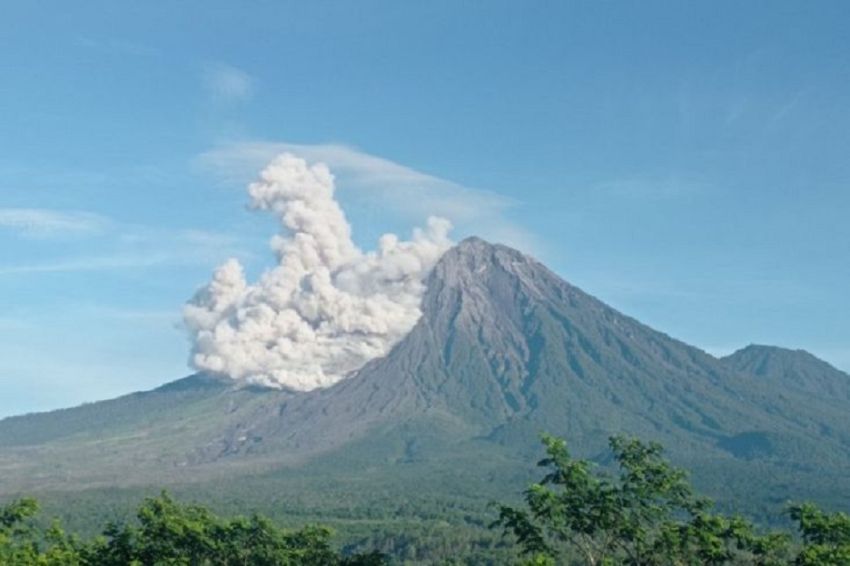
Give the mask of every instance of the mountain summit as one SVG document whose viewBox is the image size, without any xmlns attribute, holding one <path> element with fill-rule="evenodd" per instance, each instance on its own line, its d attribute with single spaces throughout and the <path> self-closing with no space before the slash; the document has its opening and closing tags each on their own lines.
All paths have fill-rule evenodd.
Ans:
<svg viewBox="0 0 850 566">
<path fill-rule="evenodd" d="M 535 259 L 507 247 L 470 237 L 444 254 L 429 276 L 419 322 L 385 357 L 372 360 L 346 380 L 324 389 L 298 393 L 247 386 L 199 374 L 150 391 L 61 411 L 0 420 L 0 492 L 191 481 L 277 469 L 310 470 L 319 457 L 329 470 L 338 465 L 352 475 L 354 463 L 368 455 L 369 463 L 425 462 L 475 453 L 479 458 L 521 462 L 520 456 L 537 450 L 536 436 L 543 430 L 566 437 L 577 451 L 592 455 L 602 451 L 609 434 L 625 433 L 663 442 L 678 461 L 697 468 L 697 480 L 734 493 L 736 481 L 758 469 L 765 486 L 805 486 L 814 475 L 850 484 L 850 422 L 847 418 L 850 377 L 808 354 L 750 347 L 720 360 L 622 314 L 558 277 Z"/>
<path fill-rule="evenodd" d="M 750 345 L 724 358 L 724 363 L 740 371 L 762 378 L 772 386 L 788 390 L 795 390 L 812 394 L 819 397 L 850 402 L 850 380 L 847 375 L 809 353 L 803 350 L 793 350 L 772 346 Z"/>
</svg>

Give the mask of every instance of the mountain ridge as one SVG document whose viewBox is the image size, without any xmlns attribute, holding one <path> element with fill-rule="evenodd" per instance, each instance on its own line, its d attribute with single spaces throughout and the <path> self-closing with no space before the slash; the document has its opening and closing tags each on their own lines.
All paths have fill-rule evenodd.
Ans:
<svg viewBox="0 0 850 566">
<path fill-rule="evenodd" d="M 792 349 L 774 346 L 751 344 L 720 359 L 725 363 L 738 370 L 771 380 L 777 384 L 822 396 L 850 400 L 850 377 L 827 362 L 802 349 Z"/>
<path fill-rule="evenodd" d="M 343 467 L 354 458 L 349 447 L 357 446 L 377 462 L 457 460 L 465 451 L 501 462 L 536 454 L 538 434 L 543 430 L 566 437 L 578 453 L 598 454 L 611 434 L 625 433 L 663 442 L 680 462 L 698 466 L 706 481 L 758 469 L 777 484 L 800 485 L 814 461 L 828 467 L 830 477 L 850 472 L 850 424 L 846 423 L 847 403 L 833 394 L 850 382 L 847 375 L 806 354 L 746 349 L 721 359 L 646 326 L 560 278 L 534 258 L 504 246 L 469 237 L 446 253 L 428 277 L 420 321 L 386 356 L 369 362 L 351 377 L 327 388 L 303 392 L 244 387 L 216 377 L 197 374 L 146 392 L 56 412 L 0 420 L 0 493 L 32 489 L 86 489 L 103 486 L 205 481 L 216 478 L 288 468 L 307 470 L 316 459 Z M 795 376 L 804 375 L 804 387 L 795 386 Z"/>
</svg>

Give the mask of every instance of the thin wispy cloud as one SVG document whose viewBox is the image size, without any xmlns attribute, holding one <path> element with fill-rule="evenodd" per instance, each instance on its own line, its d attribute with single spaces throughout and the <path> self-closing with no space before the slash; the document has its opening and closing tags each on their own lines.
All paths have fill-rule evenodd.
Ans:
<svg viewBox="0 0 850 566">
<path fill-rule="evenodd" d="M 45 256 L 42 248 L 34 255 L 17 263 L 0 264 L 0 276 L 121 270 L 157 267 L 163 265 L 205 265 L 219 261 L 228 256 L 251 258 L 252 254 L 246 251 L 243 238 L 238 235 L 191 228 L 172 229 L 133 224 L 123 224 L 107 217 L 89 212 L 23 208 L 0 209 L 0 234 L 4 230 L 28 239 L 50 239 L 51 245 L 47 250 L 49 255 Z M 86 236 L 84 252 L 76 245 L 77 241 L 73 236 Z"/>
<path fill-rule="evenodd" d="M 460 233 L 474 234 L 511 245 L 533 253 L 540 253 L 540 244 L 531 232 L 510 218 L 511 209 L 519 205 L 518 201 L 490 191 L 468 187 L 456 182 L 423 172 L 388 159 L 342 144 L 298 144 L 285 142 L 248 141 L 224 145 L 205 152 L 197 157 L 196 163 L 202 171 L 210 173 L 221 183 L 241 187 L 253 180 L 266 163 L 279 153 L 290 152 L 313 162 L 325 162 L 337 179 L 340 193 L 349 195 L 392 213 L 417 221 L 431 215 L 445 217 L 452 221 Z"/>
<path fill-rule="evenodd" d="M 787 99 L 781 102 L 768 120 L 769 125 L 774 125 L 778 124 L 791 114 L 806 97 L 810 94 L 813 89 L 809 88 L 805 88 L 797 91 L 788 96 Z"/>
<path fill-rule="evenodd" d="M 82 211 L 68 211 L 38 208 L 0 208 L 0 230 L 8 231 L 20 236 L 32 238 L 46 238 L 76 236 L 88 236 L 102 233 L 110 226 L 110 220 L 98 214 Z"/>
<path fill-rule="evenodd" d="M 98 256 L 88 256 L 7 266 L 0 267 L 0 275 L 12 275 L 66 272 L 97 271 L 150 267 L 176 260 L 173 254 L 160 253 L 136 255 L 121 254 Z"/>
<path fill-rule="evenodd" d="M 203 73 L 204 86 L 213 100 L 219 102 L 239 102 L 246 101 L 252 98 L 255 88 L 255 80 L 245 71 L 236 67 L 221 63 L 212 63 L 205 66 Z"/>
<path fill-rule="evenodd" d="M 95 255 L 83 255 L 67 258 L 55 258 L 11 265 L 0 265 L 0 276 L 26 275 L 58 273 L 118 271 L 137 269 L 148 269 L 162 266 L 189 265 L 198 265 L 205 266 L 233 255 L 251 258 L 251 254 L 204 243 L 183 242 L 171 242 L 172 250 L 168 251 L 169 245 L 164 242 L 160 245 L 156 244 L 148 250 L 140 249 Z"/>
<path fill-rule="evenodd" d="M 97 304 L 99 305 L 80 305 L 77 309 L 73 309 L 73 314 L 104 320 L 122 321 L 142 324 L 161 325 L 177 329 L 182 333 L 180 308 L 168 309 L 151 309 L 131 308 L 123 306 Z"/>
</svg>

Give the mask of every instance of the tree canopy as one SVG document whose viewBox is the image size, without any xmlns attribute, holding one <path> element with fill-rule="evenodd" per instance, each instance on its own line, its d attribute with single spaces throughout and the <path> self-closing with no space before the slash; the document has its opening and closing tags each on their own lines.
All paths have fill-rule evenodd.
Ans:
<svg viewBox="0 0 850 566">
<path fill-rule="evenodd" d="M 499 506 L 499 518 L 492 524 L 516 542 L 524 565 L 582 564 L 594 566 L 786 565 L 805 566 L 850 565 L 850 515 L 824 511 L 809 502 L 788 507 L 788 519 L 796 526 L 796 532 L 763 532 L 745 518 L 716 512 L 711 501 L 695 493 L 685 472 L 669 464 L 660 445 L 621 436 L 610 438 L 610 448 L 620 473 L 607 473 L 587 460 L 572 457 L 563 439 L 544 435 L 545 457 L 538 464 L 546 470 L 542 479 L 524 491 L 524 507 Z M 57 520 L 49 524 L 39 516 L 39 503 L 28 497 L 0 506 L 0 564 L 11 566 L 205 566 L 210 565 L 303 566 L 374 566 L 386 564 L 388 559 L 378 552 L 344 555 L 332 545 L 332 532 L 326 527 L 311 524 L 298 529 L 284 529 L 262 515 L 222 518 L 203 506 L 180 503 L 165 493 L 142 501 L 132 520 L 109 523 L 94 537 L 85 539 L 65 531 Z M 481 555 L 473 563 L 504 560 Z M 410 535 L 409 546 L 420 543 L 414 535 Z"/>
<path fill-rule="evenodd" d="M 331 547 L 331 530 L 320 526 L 309 526 L 296 530 L 281 529 L 266 518 L 258 515 L 223 519 L 201 506 L 180 504 L 164 493 L 157 497 L 146 499 L 139 508 L 134 522 L 107 524 L 100 536 L 86 541 L 66 533 L 56 521 L 47 529 L 40 528 L 36 518 L 38 503 L 32 499 L 22 499 L 0 508 L 0 564 L 11 566 L 38 565 L 61 566 L 160 566 L 248 565 L 255 566 L 376 566 L 385 564 L 385 557 L 376 553 L 343 557 Z"/>
<path fill-rule="evenodd" d="M 728 517 L 713 511 L 711 501 L 695 494 L 684 471 L 674 467 L 665 459 L 660 445 L 620 436 L 610 438 L 610 447 L 620 471 L 617 477 L 595 470 L 591 462 L 572 457 L 563 439 L 546 435 L 542 438 L 548 456 L 538 463 L 548 471 L 542 480 L 525 491 L 525 508 L 499 506 L 499 518 L 494 524 L 515 538 L 528 564 L 540 565 L 570 563 L 595 565 L 729 565 L 733 564 L 774 565 L 787 564 L 810 565 L 850 565 L 850 517 L 842 513 L 826 513 L 811 504 L 793 506 L 788 510 L 801 536 L 798 544 L 789 532 L 759 533 L 751 522 L 739 516 Z"/>
</svg>

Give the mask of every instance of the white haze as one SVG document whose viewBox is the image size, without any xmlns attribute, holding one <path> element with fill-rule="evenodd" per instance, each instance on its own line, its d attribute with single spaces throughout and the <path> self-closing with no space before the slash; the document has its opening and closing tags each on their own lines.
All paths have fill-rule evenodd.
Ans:
<svg viewBox="0 0 850 566">
<path fill-rule="evenodd" d="M 396 235 L 386 234 L 380 238 L 377 251 L 363 252 L 352 241 L 351 228 L 334 196 L 334 177 L 323 163 L 311 164 L 286 152 L 275 158 L 248 189 L 253 208 L 271 212 L 281 220 L 282 232 L 270 242 L 278 263 L 253 284 L 247 282 L 240 262 L 232 258 L 217 269 L 208 285 L 198 291 L 184 309 L 184 320 L 193 341 L 191 364 L 198 369 L 253 383 L 298 390 L 308 390 L 332 384 L 352 374 L 370 360 L 385 354 L 418 322 L 425 277 L 445 250 L 451 246 L 448 220 L 430 217 L 426 229 L 415 229 L 410 241 L 401 241 Z"/>
</svg>

